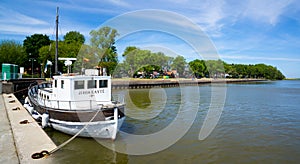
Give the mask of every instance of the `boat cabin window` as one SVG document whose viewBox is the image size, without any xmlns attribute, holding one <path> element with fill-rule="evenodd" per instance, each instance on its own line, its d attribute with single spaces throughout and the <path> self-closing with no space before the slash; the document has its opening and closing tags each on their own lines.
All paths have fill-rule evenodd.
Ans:
<svg viewBox="0 0 300 164">
<path fill-rule="evenodd" d="M 64 80 L 61 80 L 61 87 L 63 90 L 64 86 Z"/>
<path fill-rule="evenodd" d="M 74 89 L 84 89 L 84 80 L 79 80 L 81 81 L 75 81 L 75 84 Z"/>
<path fill-rule="evenodd" d="M 99 80 L 99 88 L 106 88 L 107 86 L 107 80 Z"/>
<path fill-rule="evenodd" d="M 57 80 L 54 80 L 54 87 L 57 88 Z"/>
<path fill-rule="evenodd" d="M 88 80 L 88 88 L 96 88 L 96 80 Z"/>
</svg>

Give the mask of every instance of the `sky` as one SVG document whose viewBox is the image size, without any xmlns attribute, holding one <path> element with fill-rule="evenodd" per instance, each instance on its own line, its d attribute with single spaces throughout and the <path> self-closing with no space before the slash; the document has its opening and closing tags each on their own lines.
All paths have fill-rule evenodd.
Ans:
<svg viewBox="0 0 300 164">
<path fill-rule="evenodd" d="M 149 49 L 153 51 L 161 51 L 170 56 L 182 55 L 189 61 L 196 59 L 209 59 L 217 57 L 228 63 L 243 64 L 254 64 L 263 63 L 277 67 L 286 77 L 291 78 L 300 77 L 300 0 L 246 0 L 242 1 L 230 0 L 166 0 L 162 1 L 154 0 L 145 1 L 127 0 L 91 0 L 87 1 L 77 0 L 62 0 L 58 1 L 52 0 L 0 0 L 0 40 L 15 40 L 21 43 L 26 37 L 37 33 L 48 35 L 51 40 L 55 40 L 55 22 L 56 8 L 59 7 L 59 35 L 60 40 L 68 31 L 77 31 L 84 35 L 88 45 L 90 37 L 89 32 L 104 26 L 110 26 L 118 30 L 119 35 L 116 40 L 117 51 L 120 56 L 127 46 L 136 46 L 142 49 Z"/>
</svg>

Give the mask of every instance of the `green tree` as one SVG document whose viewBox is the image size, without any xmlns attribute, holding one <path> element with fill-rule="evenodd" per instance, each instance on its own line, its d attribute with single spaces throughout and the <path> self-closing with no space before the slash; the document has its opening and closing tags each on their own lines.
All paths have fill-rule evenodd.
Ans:
<svg viewBox="0 0 300 164">
<path fill-rule="evenodd" d="M 158 53 L 152 53 L 152 59 L 151 57 L 152 63 L 152 65 L 156 65 L 160 67 L 160 69 L 167 71 L 171 69 L 172 68 L 170 68 L 174 59 L 173 57 L 166 56 L 165 54 L 161 52 L 156 52 Z"/>
<path fill-rule="evenodd" d="M 127 57 L 125 56 L 127 55 L 135 50 L 139 49 L 138 48 L 134 46 L 127 46 L 129 47 L 125 47 L 127 48 L 125 49 L 123 54 L 122 55 L 123 57 Z"/>
<path fill-rule="evenodd" d="M 58 51 L 59 57 L 76 58 L 77 58 L 77 56 L 81 47 L 81 43 L 77 42 L 66 43 L 65 41 L 59 41 L 58 46 L 59 47 Z M 51 45 L 43 46 L 43 47 L 39 49 L 39 57 L 38 59 L 42 65 L 42 70 L 44 70 L 46 65 L 47 60 L 51 61 L 53 64 L 54 66 L 55 58 L 55 43 L 56 42 L 52 41 Z M 67 67 L 64 66 L 64 61 L 58 61 L 58 70 L 62 72 L 67 72 Z"/>
<path fill-rule="evenodd" d="M 177 74 L 178 72 L 181 77 L 184 73 L 187 62 L 186 62 L 184 57 L 182 56 L 177 56 L 173 61 L 171 65 L 171 68 L 177 70 Z"/>
<path fill-rule="evenodd" d="M 74 72 L 81 72 L 81 74 L 83 70 L 82 70 L 83 68 L 88 69 L 94 69 L 97 65 L 98 67 L 99 62 L 99 58 L 96 54 L 95 56 L 95 49 L 88 45 L 82 45 L 78 53 L 76 62 L 74 64 Z"/>
<path fill-rule="evenodd" d="M 239 76 L 235 68 L 235 66 L 232 62 L 232 64 L 228 64 L 224 62 L 223 61 L 224 68 L 226 73 L 229 74 L 230 79 L 231 78 L 237 78 Z"/>
<path fill-rule="evenodd" d="M 238 77 L 243 78 L 245 78 L 246 77 L 248 73 L 247 72 L 247 66 L 242 64 L 237 64 L 236 63 L 235 68 L 238 74 Z"/>
<path fill-rule="evenodd" d="M 39 54 L 39 49 L 44 46 L 50 44 L 50 41 L 49 36 L 41 34 L 34 34 L 30 36 L 27 36 L 25 40 L 23 41 L 23 45 L 25 49 L 27 54 L 31 54 L 30 58 L 31 57 L 34 58 L 38 58 Z"/>
<path fill-rule="evenodd" d="M 39 57 L 39 49 L 44 46 L 48 45 L 51 43 L 49 37 L 49 36 L 41 34 L 34 34 L 30 36 L 27 36 L 25 40 L 23 42 L 23 46 L 25 49 L 27 56 L 27 61 L 31 58 L 38 59 Z M 33 62 L 33 67 L 40 67 L 39 65 L 37 66 L 37 63 L 41 63 L 42 62 L 38 60 L 37 62 Z M 26 68 L 31 68 L 31 63 L 29 62 L 28 61 L 25 65 Z"/>
<path fill-rule="evenodd" d="M 64 35 L 64 40 L 58 42 L 58 48 L 59 46 L 58 53 L 59 57 L 63 57 L 76 58 L 82 45 L 85 41 L 85 39 L 83 35 L 78 32 L 74 31 L 71 31 Z M 39 60 L 42 64 L 42 70 L 44 70 L 46 65 L 47 60 L 51 61 L 54 65 L 55 59 L 55 41 L 51 41 L 50 45 L 43 46 L 43 47 L 39 49 Z M 68 68 L 64 66 L 64 61 L 58 61 L 58 70 L 62 72 L 66 72 Z M 46 70 L 49 70 L 48 73 L 51 71 L 48 69 Z M 81 70 L 77 70 L 75 71 L 79 71 Z"/>
<path fill-rule="evenodd" d="M 124 64 L 128 66 L 125 68 L 130 68 L 127 71 L 131 77 L 138 71 L 145 66 L 150 65 L 152 64 L 150 63 L 149 63 L 148 59 L 145 58 L 150 57 L 151 52 L 148 50 L 142 50 L 138 48 L 135 48 L 127 47 L 124 52 L 122 56 L 125 56 Z"/>
<path fill-rule="evenodd" d="M 224 64 L 223 66 L 223 61 L 221 60 L 208 60 L 206 61 L 205 62 L 206 68 L 208 72 L 210 77 L 224 77 L 225 73 Z"/>
<path fill-rule="evenodd" d="M 154 70 L 155 71 L 162 71 L 163 68 L 167 68 L 172 60 L 173 58 L 166 56 L 164 53 L 160 52 L 154 53 L 148 50 L 142 50 L 136 47 L 130 46 L 125 49 L 123 55 L 121 56 L 125 57 L 125 61 L 124 59 L 122 66 L 122 69 L 117 69 L 122 71 L 123 76 L 125 73 L 123 72 L 128 72 L 128 76 L 132 77 L 135 74 L 139 71 L 141 71 L 147 74 L 152 74 Z"/>
<path fill-rule="evenodd" d="M 68 32 L 65 36 L 64 34 L 64 41 L 69 44 L 72 43 L 77 42 L 81 44 L 84 44 L 85 40 L 85 37 L 80 33 L 76 31 L 72 31 Z"/>
<path fill-rule="evenodd" d="M 28 62 L 25 51 L 22 45 L 22 44 L 19 43 L 13 40 L 2 40 L 0 43 L 0 64 L 4 63 L 8 63 L 15 64 L 20 66 L 24 66 L 26 62 L 27 64 Z"/>
<path fill-rule="evenodd" d="M 113 76 L 117 78 L 125 77 L 129 77 L 130 74 L 129 69 L 130 71 L 129 65 L 123 62 L 122 63 L 118 63 L 118 64 L 115 69 L 113 73 Z"/>
<path fill-rule="evenodd" d="M 199 78 L 204 77 L 207 71 L 205 63 L 205 61 L 203 60 L 196 59 L 196 60 L 189 62 L 189 66 L 193 73 L 195 77 Z"/>
<path fill-rule="evenodd" d="M 224 65 L 226 73 L 227 73 L 231 76 L 229 77 L 238 78 L 262 78 L 274 80 L 281 80 L 285 78 L 285 76 L 275 67 L 269 65 L 263 64 L 257 64 L 253 65 L 251 64 L 247 65 L 241 64 L 233 64 L 229 65 L 225 63 Z"/>
<path fill-rule="evenodd" d="M 92 30 L 90 33 L 91 37 L 90 41 L 92 50 L 93 50 L 94 54 L 96 54 L 99 59 L 99 64 L 97 65 L 101 67 L 101 69 L 106 68 L 107 68 L 107 73 L 111 75 L 116 66 L 118 61 L 117 54 L 117 50 L 115 46 L 114 47 L 116 35 L 117 37 L 118 35 L 117 30 L 114 29 L 109 27 L 103 27 L 97 30 Z"/>
</svg>

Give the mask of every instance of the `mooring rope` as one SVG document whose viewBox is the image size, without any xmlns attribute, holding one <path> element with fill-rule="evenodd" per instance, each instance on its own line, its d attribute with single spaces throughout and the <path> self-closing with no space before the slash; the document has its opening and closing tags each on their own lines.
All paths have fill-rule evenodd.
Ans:
<svg viewBox="0 0 300 164">
<path fill-rule="evenodd" d="M 28 90 L 28 88 L 23 88 L 25 89 L 18 90 L 14 92 L 11 93 L 13 94 L 26 90 Z"/>
<path fill-rule="evenodd" d="M 30 87 L 25 87 L 27 88 L 22 89 L 12 92 L 12 94 L 13 94 L 24 91 L 24 90 L 28 90 L 29 88 Z M 32 82 L 32 84 L 31 82 L 29 86 L 32 86 L 30 85 L 35 84 L 35 82 Z"/>
<path fill-rule="evenodd" d="M 49 152 L 45 150 L 44 150 L 39 153 L 34 153 L 32 156 L 33 159 L 37 159 L 41 158 L 45 156 L 48 156 L 54 153 L 69 143 L 79 135 L 89 124 L 89 123 L 93 121 L 100 111 L 101 111 L 102 107 L 96 112 L 96 113 L 90 120 L 90 121 L 86 123 L 86 125 L 73 136 L 69 139 L 55 148 Z"/>
<path fill-rule="evenodd" d="M 38 83 L 36 82 L 32 82 L 28 85 L 30 86 L 23 89 L 18 90 L 11 93 L 13 94 L 24 91 L 25 90 L 29 90 L 29 88 L 33 85 Z M 25 82 L 26 82 L 26 81 L 25 80 Z"/>
</svg>

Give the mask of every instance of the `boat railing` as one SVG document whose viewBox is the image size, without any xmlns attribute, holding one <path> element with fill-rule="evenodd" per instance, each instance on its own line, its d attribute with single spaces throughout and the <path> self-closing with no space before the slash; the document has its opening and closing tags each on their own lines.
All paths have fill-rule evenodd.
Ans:
<svg viewBox="0 0 300 164">
<path fill-rule="evenodd" d="M 29 97 L 31 101 L 32 102 L 37 105 L 43 106 L 45 108 L 57 108 L 63 110 L 94 110 L 98 110 L 100 106 L 108 102 L 106 101 L 86 100 L 67 101 L 65 100 L 53 100 L 37 96 L 38 94 L 38 89 L 49 88 L 53 87 L 51 83 L 41 83 L 41 84 L 30 86 L 28 91 L 30 96 Z M 124 102 L 124 96 L 119 96 L 111 102 L 115 104 Z"/>
<path fill-rule="evenodd" d="M 51 88 L 52 86 L 52 84 L 50 83 L 43 83 L 36 85 L 34 84 L 30 86 L 29 87 L 28 91 L 29 95 L 34 96 L 36 96 L 38 92 L 38 89 L 46 88 L 47 87 Z"/>
<path fill-rule="evenodd" d="M 104 102 L 92 100 L 86 100 L 72 101 L 54 100 L 49 100 L 40 98 L 39 100 L 38 98 L 38 104 L 43 106 L 44 107 L 53 108 L 57 108 L 63 110 L 94 110 L 92 109 L 96 110 L 100 108 L 99 107 L 103 106 Z"/>
<path fill-rule="evenodd" d="M 57 108 L 63 110 L 91 110 L 95 109 L 96 110 L 100 108 L 98 107 L 104 104 L 108 102 L 106 101 L 86 100 L 67 101 L 65 100 L 53 100 L 37 96 L 38 94 L 38 89 L 48 88 L 52 88 L 52 84 L 48 82 L 49 83 L 43 83 L 36 85 L 30 86 L 28 91 L 30 100 L 37 105 L 41 105 L 46 108 Z M 119 94 L 117 95 L 113 95 L 112 99 L 113 99 L 112 103 L 115 104 L 124 104 L 125 100 L 124 96 L 123 94 Z"/>
</svg>

